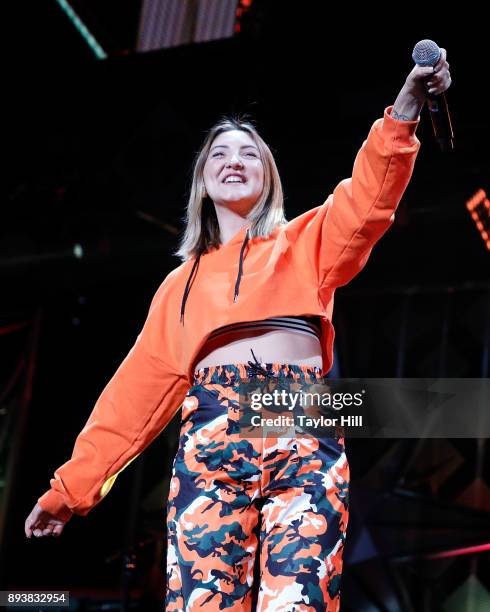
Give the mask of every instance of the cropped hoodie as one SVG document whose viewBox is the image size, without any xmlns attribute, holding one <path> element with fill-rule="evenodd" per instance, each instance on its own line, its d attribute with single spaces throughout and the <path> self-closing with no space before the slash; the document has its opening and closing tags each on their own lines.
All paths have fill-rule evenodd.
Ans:
<svg viewBox="0 0 490 612">
<path fill-rule="evenodd" d="M 415 133 L 420 120 L 400 121 L 391 117 L 392 106 L 387 106 L 382 117 L 375 121 L 356 156 L 351 177 L 341 181 L 323 204 L 307 211 L 275 229 L 268 237 L 249 238 L 248 226 L 244 226 L 227 242 L 181 264 L 167 275 L 153 297 L 146 320 L 132 347 L 100 395 L 84 427 L 77 437 L 71 458 L 55 471 L 49 490 L 37 500 L 41 507 L 62 520 L 69 520 L 73 514 L 86 515 L 109 491 L 118 475 L 160 434 L 180 408 L 193 381 L 195 360 L 211 332 L 224 325 L 279 316 L 319 315 L 321 319 L 322 375 L 326 375 L 332 366 L 334 334 L 332 319 L 335 289 L 349 282 L 365 265 L 374 245 L 392 224 L 395 212 L 412 174 L 420 143 Z"/>
</svg>

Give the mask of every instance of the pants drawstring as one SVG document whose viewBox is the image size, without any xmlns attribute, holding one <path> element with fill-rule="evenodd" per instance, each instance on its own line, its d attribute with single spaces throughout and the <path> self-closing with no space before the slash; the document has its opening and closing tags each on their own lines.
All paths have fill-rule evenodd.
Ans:
<svg viewBox="0 0 490 612">
<path fill-rule="evenodd" d="M 254 359 L 254 361 L 249 360 L 248 363 L 251 368 L 257 373 L 264 375 L 266 377 L 270 378 L 274 378 L 274 377 L 273 373 L 267 371 L 267 369 L 263 368 L 255 355 L 253 351 L 253 349 L 251 349 L 252 354 Z"/>
</svg>

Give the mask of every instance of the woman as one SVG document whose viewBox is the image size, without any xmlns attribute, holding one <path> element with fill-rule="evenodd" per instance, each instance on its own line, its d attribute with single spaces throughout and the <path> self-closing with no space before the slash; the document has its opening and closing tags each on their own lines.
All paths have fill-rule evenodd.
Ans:
<svg viewBox="0 0 490 612">
<path fill-rule="evenodd" d="M 167 276 L 154 296 L 145 324 L 133 347 L 100 396 L 76 443 L 70 460 L 56 470 L 50 489 L 37 502 L 25 523 L 26 536 L 59 535 L 74 513 L 85 516 L 109 491 L 119 473 L 155 439 L 182 405 L 179 446 L 173 465 L 167 511 L 168 540 L 166 610 L 339 610 L 343 550 L 348 520 L 349 469 L 343 436 L 327 439 L 297 436 L 248 438 L 240 434 L 238 384 L 244 379 L 318 383 L 331 367 L 334 331 L 331 323 L 334 291 L 362 270 L 374 245 L 394 220 L 394 212 L 409 181 L 420 145 L 415 133 L 426 96 L 426 77 L 430 93 L 443 93 L 451 83 L 444 48 L 435 69 L 414 66 L 396 100 L 373 125 L 356 158 L 351 179 L 342 180 L 324 204 L 287 222 L 284 216 L 281 184 L 272 154 L 251 123 L 224 120 L 212 128 L 196 159 L 184 237 L 178 253 L 184 262 Z"/>
</svg>

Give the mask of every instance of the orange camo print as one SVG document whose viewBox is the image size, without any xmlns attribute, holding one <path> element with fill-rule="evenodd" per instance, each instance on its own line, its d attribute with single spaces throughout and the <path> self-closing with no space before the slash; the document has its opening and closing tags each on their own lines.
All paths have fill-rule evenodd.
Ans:
<svg viewBox="0 0 490 612">
<path fill-rule="evenodd" d="M 165 606 L 167 612 L 193 612 L 197 610 L 258 611 L 262 612 L 331 611 L 340 610 L 340 580 L 342 573 L 342 558 L 348 520 L 348 487 L 350 474 L 343 439 L 323 439 L 310 436 L 256 438 L 240 436 L 238 383 L 244 372 L 243 366 L 229 365 L 199 370 L 183 405 L 179 448 L 173 464 L 167 511 L 167 580 Z M 313 382 L 321 377 L 318 369 L 301 366 L 266 364 L 272 375 L 300 382 Z"/>
</svg>

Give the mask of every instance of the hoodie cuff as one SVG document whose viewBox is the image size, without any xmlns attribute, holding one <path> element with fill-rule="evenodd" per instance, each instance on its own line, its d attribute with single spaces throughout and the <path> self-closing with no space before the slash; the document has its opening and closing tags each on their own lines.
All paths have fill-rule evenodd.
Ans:
<svg viewBox="0 0 490 612">
<path fill-rule="evenodd" d="M 419 119 L 407 121 L 394 119 L 391 115 L 392 110 L 394 105 L 390 105 L 384 109 L 383 125 L 382 130 L 389 139 L 395 140 L 398 147 L 410 146 L 421 143 L 415 134 L 417 128 L 420 122 L 420 114 L 418 118 Z"/>
<path fill-rule="evenodd" d="M 66 522 L 71 519 L 74 513 L 68 508 L 64 502 L 61 494 L 51 488 L 37 500 L 43 510 L 50 513 L 58 519 Z"/>
</svg>

